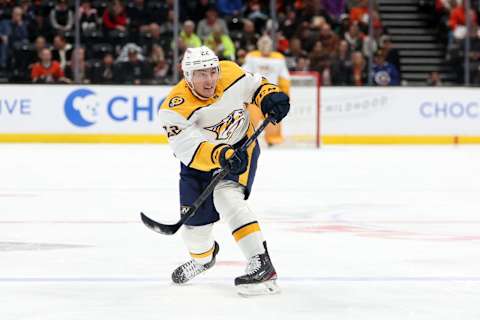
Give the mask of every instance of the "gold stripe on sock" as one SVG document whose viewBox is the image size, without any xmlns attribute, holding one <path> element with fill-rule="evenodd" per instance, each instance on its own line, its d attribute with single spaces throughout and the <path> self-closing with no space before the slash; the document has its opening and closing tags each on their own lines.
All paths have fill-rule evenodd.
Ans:
<svg viewBox="0 0 480 320">
<path fill-rule="evenodd" d="M 233 236 L 234 237 L 236 241 L 240 241 L 243 238 L 255 232 L 257 232 L 261 231 L 258 223 L 256 221 L 251 223 L 250 223 L 239 228 L 232 232 Z"/>
<path fill-rule="evenodd" d="M 200 254 L 190 252 L 190 254 L 192 257 L 193 258 L 199 259 L 201 258 L 205 258 L 213 254 L 215 247 L 215 243 L 212 248 L 209 250 L 203 253 L 198 253 Z"/>
</svg>

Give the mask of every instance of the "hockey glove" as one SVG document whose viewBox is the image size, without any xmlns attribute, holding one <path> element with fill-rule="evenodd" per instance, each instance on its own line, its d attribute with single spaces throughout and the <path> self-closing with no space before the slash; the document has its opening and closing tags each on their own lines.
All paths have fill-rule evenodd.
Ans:
<svg viewBox="0 0 480 320">
<path fill-rule="evenodd" d="M 266 116 L 270 116 L 272 120 L 275 124 L 280 122 L 288 113 L 290 108 L 289 97 L 285 93 L 281 92 L 274 92 L 269 94 L 264 97 L 261 103 L 261 107 L 262 113 Z"/>
<path fill-rule="evenodd" d="M 246 151 L 241 151 L 233 149 L 231 146 L 225 146 L 220 152 L 219 157 L 219 161 L 222 168 L 228 168 L 231 174 L 237 175 L 241 175 L 247 170 L 248 160 L 248 156 Z"/>
</svg>

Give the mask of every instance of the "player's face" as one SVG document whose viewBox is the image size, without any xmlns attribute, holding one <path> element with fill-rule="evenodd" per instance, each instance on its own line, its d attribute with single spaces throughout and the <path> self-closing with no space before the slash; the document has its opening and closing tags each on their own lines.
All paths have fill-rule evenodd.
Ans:
<svg viewBox="0 0 480 320">
<path fill-rule="evenodd" d="M 218 68 L 211 68 L 207 69 L 201 70 L 196 70 L 193 72 L 192 81 L 193 86 L 196 92 L 202 96 L 208 98 L 212 97 L 214 95 L 216 86 L 219 76 Z"/>
</svg>

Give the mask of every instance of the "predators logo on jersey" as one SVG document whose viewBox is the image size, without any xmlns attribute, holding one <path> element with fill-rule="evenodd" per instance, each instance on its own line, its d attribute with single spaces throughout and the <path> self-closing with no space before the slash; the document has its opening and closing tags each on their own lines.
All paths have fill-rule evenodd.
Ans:
<svg viewBox="0 0 480 320">
<path fill-rule="evenodd" d="M 230 139 L 237 128 L 242 128 L 246 120 L 246 111 L 241 109 L 237 109 L 232 112 L 218 123 L 212 126 L 203 128 L 209 131 L 214 132 L 217 140 L 226 140 Z"/>
<path fill-rule="evenodd" d="M 169 107 L 172 108 L 177 106 L 185 102 L 185 99 L 181 97 L 177 96 L 173 97 L 169 102 Z"/>
</svg>

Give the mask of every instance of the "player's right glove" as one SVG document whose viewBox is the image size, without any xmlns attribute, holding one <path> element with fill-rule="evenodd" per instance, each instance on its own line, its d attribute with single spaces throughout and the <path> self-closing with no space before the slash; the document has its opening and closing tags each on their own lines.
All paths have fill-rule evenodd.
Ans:
<svg viewBox="0 0 480 320">
<path fill-rule="evenodd" d="M 220 150 L 219 157 L 219 161 L 222 168 L 228 168 L 231 174 L 237 175 L 241 175 L 247 170 L 248 162 L 248 155 L 246 151 L 235 150 L 232 146 L 226 145 Z"/>
<path fill-rule="evenodd" d="M 281 92 L 272 92 L 264 97 L 261 103 L 261 107 L 262 113 L 266 116 L 270 116 L 275 124 L 280 122 L 288 113 L 290 108 L 289 97 L 285 93 Z"/>
</svg>

